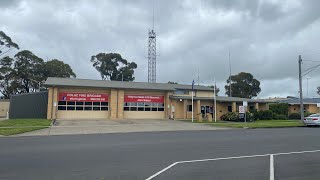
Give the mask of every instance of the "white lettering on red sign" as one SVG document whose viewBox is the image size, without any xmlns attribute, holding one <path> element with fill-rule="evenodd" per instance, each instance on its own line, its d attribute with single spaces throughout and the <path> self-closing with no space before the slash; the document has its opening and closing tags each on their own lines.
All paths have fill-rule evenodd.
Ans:
<svg viewBox="0 0 320 180">
<path fill-rule="evenodd" d="M 151 102 L 160 103 L 164 103 L 164 96 L 155 96 L 145 95 L 147 96 L 143 95 L 125 95 L 124 100 L 124 102 Z"/>
<path fill-rule="evenodd" d="M 85 101 L 102 102 L 107 102 L 108 100 L 108 94 L 104 94 L 86 93 L 77 93 L 65 92 L 61 92 L 63 93 L 59 93 L 59 101 Z"/>
</svg>

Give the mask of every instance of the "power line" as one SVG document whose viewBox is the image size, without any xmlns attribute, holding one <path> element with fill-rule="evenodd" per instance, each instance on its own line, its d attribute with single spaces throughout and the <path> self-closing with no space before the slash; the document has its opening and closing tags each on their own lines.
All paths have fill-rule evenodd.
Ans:
<svg viewBox="0 0 320 180">
<path fill-rule="evenodd" d="M 303 77 L 316 69 L 320 66 L 320 64 L 317 65 L 306 70 L 304 74 L 301 76 Z"/>
</svg>

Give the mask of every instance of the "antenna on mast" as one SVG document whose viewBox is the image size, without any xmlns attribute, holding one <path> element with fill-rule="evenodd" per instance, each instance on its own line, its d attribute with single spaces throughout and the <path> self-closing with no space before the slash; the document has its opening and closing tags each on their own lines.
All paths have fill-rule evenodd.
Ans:
<svg viewBox="0 0 320 180">
<path fill-rule="evenodd" d="M 153 1 L 153 10 L 152 25 L 152 29 L 149 29 L 148 36 L 148 82 L 151 83 L 155 83 L 156 81 L 156 55 L 157 57 L 156 50 L 156 34 L 154 30 L 154 0 Z"/>
</svg>

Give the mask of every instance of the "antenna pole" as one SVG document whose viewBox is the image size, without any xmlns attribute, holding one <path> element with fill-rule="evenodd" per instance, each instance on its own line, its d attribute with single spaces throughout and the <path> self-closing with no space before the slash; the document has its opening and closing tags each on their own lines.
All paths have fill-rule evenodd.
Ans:
<svg viewBox="0 0 320 180">
<path fill-rule="evenodd" d="M 229 97 L 232 97 L 231 86 L 231 64 L 230 57 L 231 55 L 229 51 L 229 74 L 230 72 L 229 77 Z"/>
<path fill-rule="evenodd" d="M 154 0 L 153 1 L 153 12 L 152 23 L 152 27 L 151 31 L 149 28 L 148 37 L 148 82 L 151 83 L 156 83 L 156 55 L 157 57 L 156 50 L 156 34 L 154 30 Z"/>
</svg>

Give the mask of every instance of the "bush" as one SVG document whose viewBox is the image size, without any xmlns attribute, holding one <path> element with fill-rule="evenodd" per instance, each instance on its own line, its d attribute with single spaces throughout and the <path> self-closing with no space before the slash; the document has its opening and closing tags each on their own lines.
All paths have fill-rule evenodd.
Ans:
<svg viewBox="0 0 320 180">
<path fill-rule="evenodd" d="M 289 114 L 289 119 L 293 119 L 300 120 L 301 116 L 300 117 L 300 113 L 293 113 Z M 311 115 L 312 114 L 314 113 L 305 112 L 304 115 L 304 117 L 307 117 Z"/>
<path fill-rule="evenodd" d="M 271 110 L 265 110 L 263 111 L 258 111 L 254 113 L 254 119 L 259 120 L 269 120 L 273 119 L 273 114 Z"/>
<path fill-rule="evenodd" d="M 300 119 L 300 113 L 292 113 L 290 114 L 289 115 L 289 119 L 298 119 L 296 120 Z"/>
<path fill-rule="evenodd" d="M 250 112 L 246 112 L 246 121 L 248 122 L 252 122 L 256 120 L 254 114 L 255 113 Z"/>
<path fill-rule="evenodd" d="M 272 115 L 274 120 L 286 120 L 289 118 L 285 115 L 281 115 L 274 113 Z"/>
<path fill-rule="evenodd" d="M 269 109 L 274 113 L 279 115 L 283 115 L 287 116 L 288 114 L 288 110 L 289 108 L 288 103 L 278 103 L 274 104 L 271 104 L 269 105 Z"/>
<path fill-rule="evenodd" d="M 221 116 L 220 119 L 223 121 L 238 121 L 239 119 L 238 115 L 236 113 L 232 112 L 228 112 L 228 113 Z"/>
</svg>

